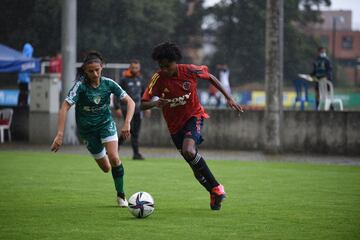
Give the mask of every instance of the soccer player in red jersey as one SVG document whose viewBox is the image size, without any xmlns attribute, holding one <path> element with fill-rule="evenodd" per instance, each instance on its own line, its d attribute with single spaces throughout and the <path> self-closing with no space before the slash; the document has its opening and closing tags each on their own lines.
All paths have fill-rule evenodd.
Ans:
<svg viewBox="0 0 360 240">
<path fill-rule="evenodd" d="M 236 103 L 233 99 L 224 89 L 218 79 L 208 72 L 208 66 L 199 66 L 191 64 L 177 64 L 182 57 L 180 49 L 173 43 L 169 42 L 165 42 L 156 46 L 153 51 L 152 56 L 153 60 L 158 62 L 160 70 L 154 74 L 142 97 L 141 109 L 145 110 L 157 107 L 161 109 L 173 141 L 178 150 L 191 167 L 196 178 L 210 194 L 210 206 L 212 210 L 220 210 L 222 202 L 226 196 L 223 186 L 217 181 L 208 167 L 204 159 L 200 154 L 197 147 L 203 140 L 200 132 L 204 119 L 209 117 L 200 103 L 197 94 L 197 79 L 204 79 L 210 81 L 225 97 L 229 106 L 236 111 L 243 112 L 242 107 Z M 153 100 L 155 96 L 158 100 Z"/>
</svg>

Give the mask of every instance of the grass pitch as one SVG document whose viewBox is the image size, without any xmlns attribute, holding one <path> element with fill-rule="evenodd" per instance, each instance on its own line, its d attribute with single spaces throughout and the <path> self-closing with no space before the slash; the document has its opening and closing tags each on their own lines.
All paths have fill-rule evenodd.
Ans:
<svg viewBox="0 0 360 240">
<path fill-rule="evenodd" d="M 111 175 L 102 173 L 96 164 L 89 156 L 47 153 L 11 152 L 2 151 L 0 157 L 0 239 L 87 239 L 217 239 L 360 239 L 360 167 L 346 166 L 267 162 L 207 161 L 214 174 L 224 185 L 228 195 L 221 211 L 215 212 L 209 209 L 209 196 L 195 180 L 190 169 L 183 160 L 169 159 L 149 159 L 142 161 L 123 160 L 125 168 L 125 187 L 128 196 L 137 191 L 147 191 L 154 196 L 156 207 L 155 212 L 147 219 L 136 219 L 125 209 L 115 207 L 115 191 Z"/>
</svg>

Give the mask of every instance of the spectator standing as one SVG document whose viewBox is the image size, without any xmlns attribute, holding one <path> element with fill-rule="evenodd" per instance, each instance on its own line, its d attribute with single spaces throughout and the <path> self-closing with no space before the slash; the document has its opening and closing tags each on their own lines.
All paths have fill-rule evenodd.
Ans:
<svg viewBox="0 0 360 240">
<path fill-rule="evenodd" d="M 218 64 L 216 67 L 218 71 L 218 76 L 221 83 L 223 87 L 227 94 L 231 95 L 231 89 L 229 79 L 230 72 L 228 66 L 225 64 Z M 220 98 L 221 103 L 225 104 L 226 102 L 225 96 L 221 95 Z"/>
<path fill-rule="evenodd" d="M 321 80 L 322 78 L 326 78 L 327 80 L 332 81 L 332 65 L 328 57 L 327 58 L 326 49 L 323 47 L 319 47 L 318 50 L 318 55 L 313 64 L 313 70 L 311 74 L 310 75 L 318 80 Z M 320 96 L 319 91 L 319 84 L 317 80 L 315 83 L 315 91 L 316 105 L 316 109 L 319 105 L 319 100 Z"/>
<path fill-rule="evenodd" d="M 19 90 L 18 105 L 21 106 L 27 106 L 29 103 L 30 79 L 30 73 L 28 72 L 20 72 L 18 76 L 18 84 Z M 23 51 L 22 52 L 24 57 L 31 58 L 33 54 L 33 48 L 31 44 L 29 43 L 25 43 L 23 47 Z"/>
<path fill-rule="evenodd" d="M 133 160 L 143 160 L 145 159 L 140 152 L 139 147 L 139 137 L 141 126 L 142 119 L 143 115 L 140 109 L 141 99 L 143 93 L 145 89 L 144 87 L 142 74 L 141 73 L 141 63 L 135 59 L 130 61 L 130 68 L 123 72 L 123 77 L 119 80 L 119 84 L 127 93 L 131 97 L 135 103 L 135 110 L 133 118 L 131 124 L 131 144 L 133 152 Z M 127 113 L 127 105 L 122 102 L 118 97 L 114 97 L 114 105 L 116 116 L 121 118 L 123 116 L 125 117 Z M 125 140 L 120 134 L 118 142 L 120 146 Z M 145 112 L 146 115 L 148 115 L 150 110 Z"/>
<path fill-rule="evenodd" d="M 49 72 L 52 73 L 58 73 L 60 74 L 60 78 L 61 80 L 62 66 L 62 57 L 61 53 L 57 53 L 57 54 L 58 55 L 51 57 L 49 65 L 50 65 L 49 68 Z"/>
</svg>

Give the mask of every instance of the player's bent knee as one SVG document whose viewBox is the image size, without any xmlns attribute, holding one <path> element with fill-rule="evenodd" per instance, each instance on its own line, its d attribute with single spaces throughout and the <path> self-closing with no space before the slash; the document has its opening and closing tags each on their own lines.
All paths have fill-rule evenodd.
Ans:
<svg viewBox="0 0 360 240">
<path fill-rule="evenodd" d="M 190 160 L 194 159 L 195 155 L 196 155 L 196 151 L 189 149 L 183 149 L 182 151 L 182 155 L 183 155 L 186 161 L 192 161 Z"/>
<path fill-rule="evenodd" d="M 118 156 L 114 155 L 115 156 L 108 156 L 109 158 L 109 160 L 111 164 L 111 166 L 116 166 L 120 165 L 120 161 Z"/>
</svg>

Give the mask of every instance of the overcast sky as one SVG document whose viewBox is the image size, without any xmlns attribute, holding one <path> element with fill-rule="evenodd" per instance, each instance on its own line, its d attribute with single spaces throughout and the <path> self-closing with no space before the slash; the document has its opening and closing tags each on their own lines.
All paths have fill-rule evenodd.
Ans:
<svg viewBox="0 0 360 240">
<path fill-rule="evenodd" d="M 353 30 L 355 30 L 360 31 L 360 0 L 331 0 L 332 4 L 333 5 L 329 8 L 321 8 L 324 10 L 352 10 L 352 26 Z M 205 0 L 204 6 L 211 6 L 215 4 L 221 0 Z"/>
</svg>

